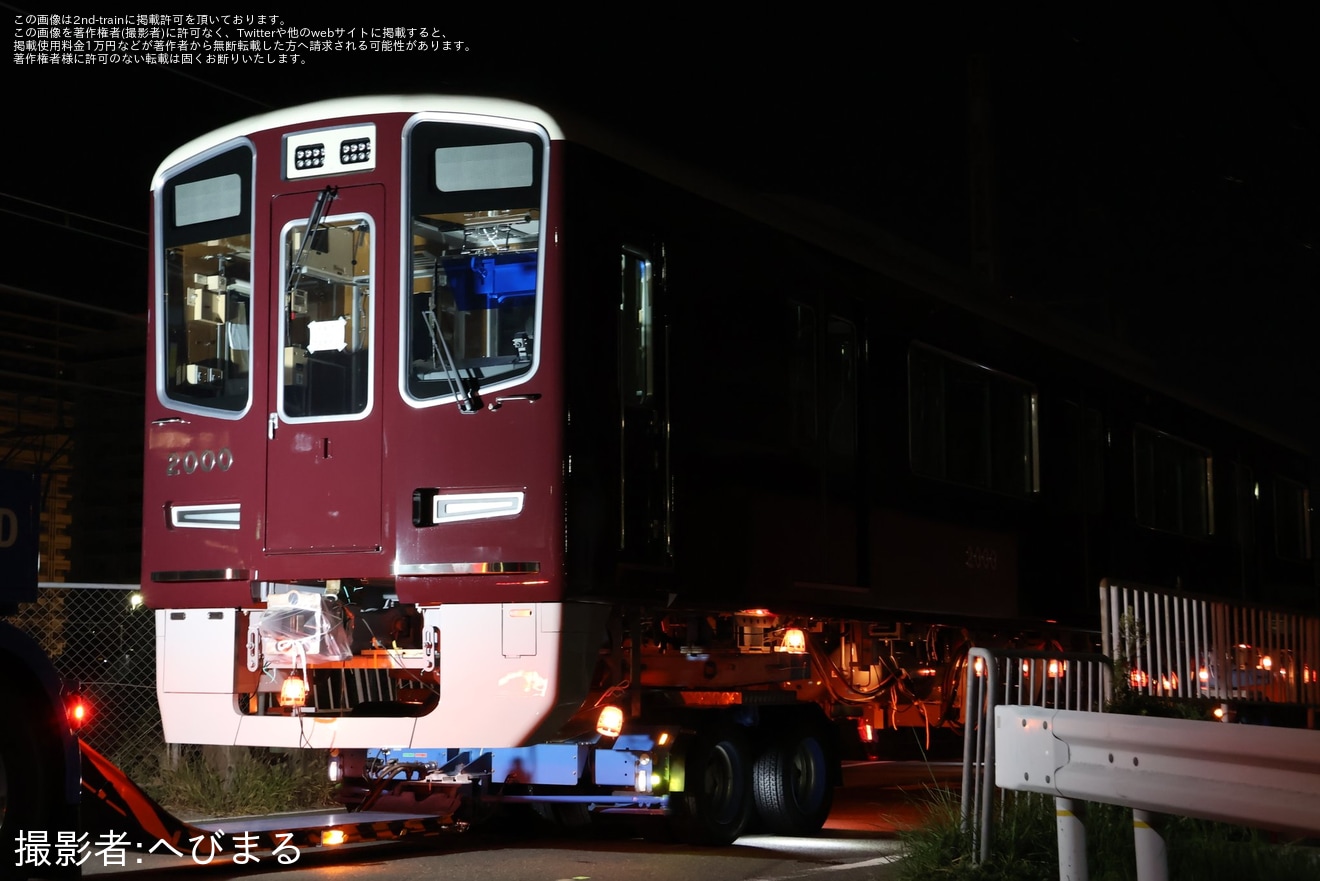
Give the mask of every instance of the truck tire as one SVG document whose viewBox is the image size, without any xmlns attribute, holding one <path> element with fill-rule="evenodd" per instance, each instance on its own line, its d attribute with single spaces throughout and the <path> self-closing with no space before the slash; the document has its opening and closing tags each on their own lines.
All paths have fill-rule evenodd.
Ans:
<svg viewBox="0 0 1320 881">
<path fill-rule="evenodd" d="M 671 803 L 674 830 L 680 839 L 689 843 L 716 846 L 730 844 L 743 833 L 751 817 L 750 770 L 746 738 L 735 724 L 720 724 L 696 736 L 684 757 L 685 789 L 675 794 Z"/>
<path fill-rule="evenodd" d="M 814 726 L 791 728 L 771 741 L 755 762 L 752 771 L 752 788 L 756 809 L 762 824 L 767 830 L 776 834 L 800 836 L 812 834 L 820 829 L 828 817 L 832 804 L 833 793 L 828 746 L 820 731 Z"/>
</svg>

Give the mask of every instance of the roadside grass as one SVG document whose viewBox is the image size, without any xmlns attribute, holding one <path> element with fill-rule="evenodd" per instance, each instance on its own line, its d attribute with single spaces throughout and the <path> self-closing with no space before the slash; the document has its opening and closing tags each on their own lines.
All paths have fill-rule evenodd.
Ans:
<svg viewBox="0 0 1320 881">
<path fill-rule="evenodd" d="M 1003 812 L 992 827 L 991 859 L 984 863 L 977 863 L 973 835 L 962 828 L 960 796 L 956 793 L 942 788 L 927 789 L 927 821 L 922 827 L 899 834 L 904 850 L 904 858 L 899 864 L 899 876 L 906 881 L 1025 881 L 1052 881 L 1059 877 L 1054 842 L 1054 815 L 1051 802 L 1049 811 L 1044 810 L 1043 799 L 1014 798 L 1002 801 Z"/>
<path fill-rule="evenodd" d="M 163 807 L 182 818 L 249 816 L 334 806 L 333 787 L 326 776 L 327 754 L 325 750 L 280 750 L 265 748 L 229 747 L 186 747 L 179 749 L 166 748 L 120 760 L 121 766 L 140 787 Z"/>
<path fill-rule="evenodd" d="M 1029 793 L 999 794 L 988 861 L 976 863 L 971 834 L 962 830 L 960 796 L 947 790 L 930 790 L 927 824 L 901 835 L 905 857 L 899 864 L 899 876 L 906 881 L 1053 881 L 1059 877 L 1054 799 Z M 1320 850 L 1273 840 L 1270 835 L 1241 827 L 1177 817 L 1163 817 L 1159 831 L 1167 844 L 1169 881 L 1313 881 L 1320 876 Z M 1089 803 L 1083 806 L 1090 881 L 1137 881 L 1131 811 L 1117 806 Z"/>
</svg>

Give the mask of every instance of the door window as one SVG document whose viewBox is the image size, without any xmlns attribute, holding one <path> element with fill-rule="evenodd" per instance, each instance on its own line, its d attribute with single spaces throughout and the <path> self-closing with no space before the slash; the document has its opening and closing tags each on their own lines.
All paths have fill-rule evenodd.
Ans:
<svg viewBox="0 0 1320 881">
<path fill-rule="evenodd" d="M 280 321 L 281 381 L 279 385 L 281 415 L 288 421 L 314 419 L 353 418 L 366 413 L 370 407 L 372 362 L 370 350 L 372 311 L 372 233 L 369 219 L 361 215 L 333 218 L 317 225 L 309 236 L 306 220 L 287 226 L 282 237 L 284 268 L 282 275 L 287 281 Z"/>
</svg>

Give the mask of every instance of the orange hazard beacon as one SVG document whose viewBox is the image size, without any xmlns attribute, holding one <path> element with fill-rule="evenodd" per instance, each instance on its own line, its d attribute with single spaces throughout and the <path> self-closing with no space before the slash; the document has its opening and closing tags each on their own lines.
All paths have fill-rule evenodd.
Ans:
<svg viewBox="0 0 1320 881">
<path fill-rule="evenodd" d="M 727 843 L 750 827 L 809 834 L 825 822 L 845 747 L 889 728 L 959 729 L 966 648 L 982 634 L 1027 633 L 1033 622 L 1094 622 L 1095 586 L 1110 567 L 1148 559 L 1188 580 L 1228 571 L 1229 550 L 1131 522 L 1131 463 L 1113 521 L 1078 469 L 1053 499 L 1046 493 L 1044 403 L 1056 390 L 1057 462 L 1074 461 L 1066 445 L 1095 442 L 1108 415 L 1065 402 L 1117 402 L 1112 431 L 1155 425 L 1135 443 L 1194 482 L 1173 505 L 1195 499 L 1196 448 L 1168 440 L 1200 430 L 1217 439 L 1229 427 L 1065 356 L 1019 328 L 958 304 L 952 281 L 850 227 L 763 205 L 652 160 L 536 107 L 490 98 L 418 96 L 343 99 L 275 112 L 215 131 L 168 156 L 152 181 L 151 338 L 147 377 L 143 595 L 158 617 L 158 695 L 169 742 L 330 748 L 345 801 L 359 808 L 443 793 L 458 817 L 474 799 L 541 801 L 550 816 L 579 821 L 600 810 L 665 816 L 687 840 Z M 1313 588 L 1315 575 L 1304 560 L 1268 573 Z M 1140 532 L 1140 555 L 1108 551 Z M 1152 516 L 1182 523 L 1194 514 L 1151 508 Z M 1264 456 L 1258 473 L 1296 463 Z"/>
</svg>

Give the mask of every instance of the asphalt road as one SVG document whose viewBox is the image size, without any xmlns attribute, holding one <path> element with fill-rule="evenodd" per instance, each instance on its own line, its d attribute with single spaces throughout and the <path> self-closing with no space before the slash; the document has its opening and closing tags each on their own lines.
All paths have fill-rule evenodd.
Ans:
<svg viewBox="0 0 1320 881">
<path fill-rule="evenodd" d="M 301 852 L 296 862 L 282 866 L 271 853 L 259 853 L 245 863 L 234 862 L 234 854 L 218 854 L 209 864 L 201 865 L 190 855 L 123 853 L 123 865 L 107 864 L 105 856 L 92 856 L 83 866 L 83 876 L 102 876 L 112 881 L 158 881 L 163 878 L 206 879 L 250 879 L 278 877 L 287 881 L 318 881 L 351 877 L 355 881 L 459 878 L 469 881 L 666 881 L 689 879 L 704 881 L 894 881 L 898 878 L 899 832 L 920 824 L 931 787 L 956 788 L 962 770 L 957 763 L 869 762 L 848 764 L 830 818 L 821 833 L 808 839 L 749 834 L 728 847 L 702 848 L 667 842 L 658 824 L 613 823 L 592 835 L 570 837 L 511 823 L 493 830 L 469 832 L 414 845 L 401 843 Z"/>
</svg>

